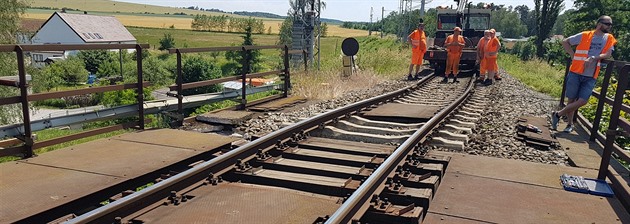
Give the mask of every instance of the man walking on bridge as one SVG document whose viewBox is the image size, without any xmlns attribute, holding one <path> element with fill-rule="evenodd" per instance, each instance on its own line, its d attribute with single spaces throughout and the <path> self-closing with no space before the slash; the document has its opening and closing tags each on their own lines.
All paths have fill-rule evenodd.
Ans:
<svg viewBox="0 0 630 224">
<path fill-rule="evenodd" d="M 421 19 L 417 29 L 412 32 L 408 37 L 408 41 L 412 47 L 412 59 L 411 63 L 409 67 L 409 71 L 407 79 L 410 80 L 414 79 L 412 75 L 413 68 L 415 64 L 415 78 L 415 79 L 419 79 L 419 75 L 420 69 L 423 63 L 423 58 L 424 54 L 427 50 L 426 37 L 424 30 L 425 25 Z"/>
<path fill-rule="evenodd" d="M 447 36 L 444 46 L 446 47 L 447 54 L 447 58 L 445 74 L 444 78 L 441 83 L 447 83 L 449 74 L 453 74 L 453 83 L 459 82 L 457 79 L 459 64 L 463 49 L 465 45 L 464 37 L 460 35 L 462 31 L 460 27 L 454 27 L 454 34 Z"/>
<path fill-rule="evenodd" d="M 559 111 L 553 111 L 551 115 L 551 128 L 556 130 L 560 117 L 566 115 L 568 118 L 568 123 L 563 132 L 570 132 L 574 129 L 573 122 L 573 118 L 576 111 L 587 103 L 594 87 L 600 70 L 600 60 L 610 58 L 615 45 L 617 41 L 610 32 L 613 24 L 610 16 L 601 16 L 597 21 L 595 30 L 587 31 L 582 32 L 565 39 L 562 43 L 565 51 L 571 56 L 572 60 L 571 66 L 566 78 L 566 95 L 569 100 L 568 105 Z M 573 45 L 577 45 L 576 50 L 571 49 Z"/>
</svg>

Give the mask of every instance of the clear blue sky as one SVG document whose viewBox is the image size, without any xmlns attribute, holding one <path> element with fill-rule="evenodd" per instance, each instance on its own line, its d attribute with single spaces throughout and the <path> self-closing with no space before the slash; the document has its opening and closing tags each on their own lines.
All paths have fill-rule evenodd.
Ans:
<svg viewBox="0 0 630 224">
<path fill-rule="evenodd" d="M 256 11 L 267 12 L 285 16 L 289 6 L 289 0 L 115 0 L 117 1 L 177 7 L 198 6 L 202 8 L 214 8 L 229 12 L 236 11 Z M 399 6 L 399 0 L 322 0 L 327 4 L 327 8 L 322 12 L 322 17 L 347 21 L 369 21 L 370 17 L 370 8 L 374 7 L 374 20 L 381 17 L 381 8 L 384 7 L 386 16 L 390 10 L 398 10 Z M 483 1 L 472 1 L 474 5 L 478 2 L 493 2 L 498 5 L 502 4 L 508 6 L 527 5 L 530 9 L 534 9 L 534 0 L 487 0 Z M 453 5 L 456 3 L 452 0 L 434 0 L 425 7 L 432 8 L 442 5 Z M 565 0 L 565 9 L 573 8 L 573 0 Z M 419 7 L 421 0 L 413 0 L 413 5 Z"/>
</svg>

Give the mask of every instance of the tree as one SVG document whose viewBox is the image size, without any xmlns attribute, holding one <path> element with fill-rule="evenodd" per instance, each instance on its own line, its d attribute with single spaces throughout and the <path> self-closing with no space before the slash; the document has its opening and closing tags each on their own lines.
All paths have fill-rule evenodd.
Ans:
<svg viewBox="0 0 630 224">
<path fill-rule="evenodd" d="M 536 22 L 535 13 L 529 9 L 527 5 L 519 5 L 521 6 L 516 6 L 514 9 L 515 12 L 517 12 L 522 23 L 526 25 L 527 29 L 527 33 L 526 36 L 532 36 L 536 34 L 536 30 L 537 30 L 536 26 Z"/>
<path fill-rule="evenodd" d="M 91 73 L 96 74 L 97 74 L 98 70 L 99 70 L 99 66 L 107 62 L 114 61 L 116 61 L 115 57 L 113 54 L 106 50 L 87 50 L 85 51 L 81 51 L 78 53 L 78 57 L 82 60 L 85 65 L 85 69 Z"/>
<path fill-rule="evenodd" d="M 70 57 L 65 60 L 54 63 L 49 66 L 54 67 L 53 71 L 58 73 L 55 75 L 62 78 L 66 83 L 70 84 L 75 85 L 79 83 L 87 81 L 87 77 L 88 73 L 83 62 L 84 61 L 77 57 Z"/>
<path fill-rule="evenodd" d="M 221 70 L 199 56 L 195 56 L 185 59 L 182 72 L 183 74 L 183 82 L 185 83 L 216 79 L 221 77 Z M 190 95 L 201 94 L 205 93 L 216 92 L 222 89 L 220 85 L 212 85 L 208 86 L 184 90 L 183 95 Z"/>
<path fill-rule="evenodd" d="M 598 0 L 594 1 L 588 0 L 575 0 L 574 3 L 575 12 L 568 15 L 567 21 L 564 25 L 564 32 L 565 36 L 573 35 L 583 31 L 594 29 L 598 18 L 604 14 L 612 17 L 614 25 L 612 32 L 617 39 L 618 43 L 613 52 L 613 58 L 617 60 L 630 61 L 630 45 L 626 44 L 630 42 L 630 18 L 627 16 L 630 15 L 630 0 Z"/>
<path fill-rule="evenodd" d="M 19 28 L 19 16 L 24 13 L 26 8 L 28 5 L 27 1 L 21 0 L 2 0 L 0 3 L 0 44 L 11 44 L 15 43 L 15 35 Z M 0 123 L 1 125 L 13 123 L 19 121 L 22 117 L 21 112 L 21 108 L 19 104 L 14 104 L 10 105 L 0 106 Z M 17 73 L 17 65 L 15 57 L 15 54 L 7 53 L 0 53 L 0 74 L 7 75 Z M 18 95 L 17 88 L 9 87 L 0 87 L 0 98 L 3 98 Z"/>
<path fill-rule="evenodd" d="M 502 36 L 508 38 L 519 38 L 527 34 L 527 27 L 522 22 L 519 18 L 517 11 L 512 11 L 508 9 L 503 8 L 496 11 L 492 12 L 491 19 L 491 26 L 501 33 Z"/>
<path fill-rule="evenodd" d="M 535 10 L 537 29 L 537 37 L 535 41 L 536 47 L 536 54 L 538 58 L 543 58 L 545 54 L 545 50 L 543 45 L 544 41 L 548 38 L 560 12 L 564 8 L 563 0 L 535 0 Z"/>
<path fill-rule="evenodd" d="M 162 61 L 155 57 L 151 57 L 143 61 L 144 65 L 143 72 L 143 78 L 148 81 L 152 83 L 156 86 L 164 86 L 173 83 L 174 79 L 171 77 L 171 73 L 167 70 Z"/>
<path fill-rule="evenodd" d="M 261 68 L 260 63 L 260 50 L 245 50 L 247 51 L 231 52 L 226 52 L 226 58 L 233 62 L 240 63 L 236 72 L 239 74 L 246 74 L 258 72 Z M 252 37 L 252 27 L 248 25 L 245 29 L 246 32 L 244 36 L 242 36 L 243 40 L 243 46 L 249 46 L 254 45 L 254 41 Z"/>
<path fill-rule="evenodd" d="M 279 28 L 279 37 L 278 44 L 281 45 L 286 45 L 291 46 L 292 42 L 292 31 L 293 21 L 291 17 L 287 17 L 282 23 Z"/>
<path fill-rule="evenodd" d="M 166 50 L 170 48 L 174 48 L 176 44 L 174 39 L 170 33 L 165 33 L 162 39 L 161 38 L 159 42 L 160 44 L 159 50 Z"/>
<path fill-rule="evenodd" d="M 563 14 L 559 15 L 556 21 L 552 30 L 552 34 L 557 35 L 563 35 L 564 33 L 565 25 L 569 16 L 570 15 L 576 11 L 572 9 L 568 9 L 570 10 L 566 10 Z"/>
</svg>

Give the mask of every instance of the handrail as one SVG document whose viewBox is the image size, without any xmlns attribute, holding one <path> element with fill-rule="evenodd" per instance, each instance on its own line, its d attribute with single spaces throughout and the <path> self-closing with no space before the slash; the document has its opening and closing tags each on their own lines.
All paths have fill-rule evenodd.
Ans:
<svg viewBox="0 0 630 224">
<path fill-rule="evenodd" d="M 217 79 L 194 82 L 193 82 L 182 84 L 182 89 L 188 89 L 206 86 L 214 84 L 217 84 L 225 82 L 230 81 L 240 80 L 243 77 L 239 76 L 229 76 L 231 77 L 226 77 Z M 271 75 L 279 75 L 283 73 L 283 70 L 274 70 L 276 71 L 271 71 L 258 73 L 248 74 L 247 73 L 246 78 L 254 78 L 266 76 Z M 172 85 L 168 87 L 170 91 L 176 91 L 177 89 L 177 85 Z"/>
<path fill-rule="evenodd" d="M 143 81 L 142 58 L 142 54 L 143 48 L 149 48 L 149 44 L 32 44 L 30 45 L 0 45 L 0 52 L 15 52 L 17 57 L 18 77 L 18 81 L 11 81 L 3 80 L 0 85 L 11 86 L 19 88 L 20 92 L 20 96 L 0 98 L 0 105 L 21 103 L 23 124 L 23 132 L 19 139 L 23 141 L 24 145 L 0 152 L 0 155 L 4 155 L 20 153 L 27 157 L 33 156 L 33 149 L 39 146 L 56 144 L 65 142 L 75 138 L 85 136 L 80 134 L 72 136 L 61 137 L 55 140 L 37 144 L 33 141 L 32 124 L 30 114 L 29 102 L 71 96 L 120 90 L 129 89 L 135 89 L 137 93 L 137 107 L 138 125 L 140 129 L 144 129 L 145 125 L 143 103 L 144 105 L 144 88 L 151 83 Z M 43 93 L 29 94 L 24 54 L 31 51 L 55 51 L 78 50 L 106 50 L 109 49 L 135 49 L 136 53 L 137 75 L 137 82 L 130 84 L 115 85 L 96 87 L 85 89 L 63 91 Z M 111 128 L 103 128 L 101 131 L 114 130 Z M 97 133 L 93 131 L 91 133 Z"/>
</svg>

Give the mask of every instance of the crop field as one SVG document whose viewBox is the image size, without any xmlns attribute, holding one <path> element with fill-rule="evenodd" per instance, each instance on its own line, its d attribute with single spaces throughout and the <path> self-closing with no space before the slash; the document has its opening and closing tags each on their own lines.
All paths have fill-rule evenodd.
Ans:
<svg viewBox="0 0 630 224">
<path fill-rule="evenodd" d="M 88 12 L 97 15 L 110 15 L 116 17 L 123 25 L 137 27 L 160 28 L 168 28 L 173 27 L 176 29 L 185 29 L 190 30 L 191 28 L 192 17 L 188 16 L 149 14 L 117 13 L 92 12 Z M 366 36 L 368 31 L 342 28 L 337 25 L 328 25 L 328 35 L 331 36 L 347 37 Z M 33 9 L 29 9 L 23 18 L 36 19 L 48 19 L 56 10 Z M 270 19 L 263 19 L 265 26 L 265 34 L 271 27 L 271 34 L 278 34 L 282 20 Z M 83 13 L 76 11 L 70 11 L 67 13 Z"/>
<path fill-rule="evenodd" d="M 115 13 L 113 12 L 128 13 L 137 13 L 142 14 L 146 12 L 158 14 L 165 14 L 184 13 L 190 15 L 198 14 L 213 15 L 227 15 L 237 17 L 245 17 L 243 16 L 214 12 L 185 9 L 172 7 L 168 7 L 148 5 L 131 3 L 119 2 L 108 0 L 29 0 L 31 7 L 52 7 L 60 9 L 64 7 L 72 9 L 77 9 L 83 11 L 93 12 L 94 11 Z"/>
</svg>

